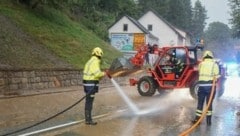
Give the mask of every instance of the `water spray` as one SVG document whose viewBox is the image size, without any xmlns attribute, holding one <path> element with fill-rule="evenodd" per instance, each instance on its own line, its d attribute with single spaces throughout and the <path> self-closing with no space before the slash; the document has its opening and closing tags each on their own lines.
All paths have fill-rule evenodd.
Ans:
<svg viewBox="0 0 240 136">
<path fill-rule="evenodd" d="M 128 106 L 133 113 L 135 115 L 139 116 L 148 114 L 156 112 L 160 110 L 164 110 L 162 108 L 160 109 L 153 108 L 142 110 L 141 110 L 136 106 L 137 105 L 132 102 L 134 101 L 131 101 L 131 100 L 125 93 L 119 85 L 112 77 L 107 70 L 106 73 L 107 77 L 111 80 L 112 84 L 114 85 L 118 92 L 120 96 L 121 96 Z M 156 107 L 155 105 L 154 107 Z"/>
<path fill-rule="evenodd" d="M 119 85 L 111 76 L 109 73 L 109 72 L 106 71 L 106 76 L 107 74 L 108 78 L 110 78 L 111 81 L 113 85 L 114 85 L 117 90 L 119 94 L 124 100 L 129 107 L 134 113 L 134 114 L 138 114 L 139 113 L 139 109 L 138 108 L 129 98 L 124 92 Z"/>
</svg>

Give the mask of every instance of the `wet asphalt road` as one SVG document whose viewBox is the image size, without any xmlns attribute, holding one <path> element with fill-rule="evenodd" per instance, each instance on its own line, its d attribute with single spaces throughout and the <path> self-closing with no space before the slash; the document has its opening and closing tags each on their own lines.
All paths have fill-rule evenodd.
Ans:
<svg viewBox="0 0 240 136">
<path fill-rule="evenodd" d="M 102 88 L 96 96 L 94 104 L 93 114 L 99 125 L 93 126 L 88 126 L 84 124 L 83 109 L 84 102 L 80 103 L 77 107 L 70 112 L 40 126 L 24 132 L 25 135 L 30 135 L 29 132 L 50 128 L 71 122 L 77 121 L 75 125 L 73 125 L 59 129 L 55 129 L 42 133 L 37 133 L 34 135 L 49 136 L 57 135 L 55 136 L 177 136 L 192 126 L 191 121 L 194 117 L 197 102 L 190 95 L 188 89 L 177 89 L 172 91 L 168 91 L 162 94 L 157 93 L 152 97 L 143 97 L 138 94 L 136 87 L 122 86 L 121 88 L 135 105 L 139 108 L 139 112 L 133 112 L 120 95 L 119 95 L 114 87 L 106 88 Z M 191 133 L 188 135 L 193 136 L 240 136 L 240 116 L 237 114 L 240 110 L 240 88 L 236 85 L 240 83 L 240 78 L 236 77 L 232 77 L 227 79 L 225 86 L 225 91 L 222 97 L 214 99 L 214 111 L 211 126 L 207 126 L 205 120 Z M 73 97 L 76 102 L 75 93 L 68 97 L 62 99 L 68 99 Z M 73 102 L 69 102 L 63 106 L 54 105 L 60 109 Z M 23 123 L 26 127 L 32 123 Z"/>
<path fill-rule="evenodd" d="M 73 136 L 176 136 L 180 134 L 190 127 L 191 127 L 191 120 L 193 119 L 196 106 L 196 102 L 189 94 L 188 89 L 178 89 L 161 95 L 157 94 L 152 97 L 142 97 L 138 95 L 136 88 L 132 87 L 121 87 L 141 111 L 138 113 L 133 113 L 125 103 L 122 103 L 122 97 L 113 98 L 109 95 L 104 93 L 99 94 L 95 102 L 99 103 L 103 102 L 106 106 L 112 105 L 113 106 L 118 105 L 118 109 L 114 111 L 109 111 L 110 113 L 104 117 L 97 119 L 99 125 L 95 126 L 86 126 L 83 122 L 73 126 L 43 134 L 44 135 Z M 240 136 L 240 116 L 237 114 L 240 110 L 240 92 L 239 88 L 236 84 L 240 83 L 240 79 L 236 77 L 230 77 L 226 82 L 225 86 L 226 88 L 223 96 L 214 100 L 214 112 L 211 126 L 206 125 L 205 118 L 202 122 L 193 132 L 188 135 L 192 136 Z M 112 99 L 121 103 L 111 103 Z M 104 101 L 98 100 L 105 96 Z M 99 110 L 98 109 L 95 105 L 95 110 Z"/>
</svg>

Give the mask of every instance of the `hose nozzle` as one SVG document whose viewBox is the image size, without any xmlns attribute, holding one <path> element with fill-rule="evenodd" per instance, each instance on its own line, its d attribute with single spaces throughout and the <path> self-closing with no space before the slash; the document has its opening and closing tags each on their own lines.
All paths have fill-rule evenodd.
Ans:
<svg viewBox="0 0 240 136">
<path fill-rule="evenodd" d="M 105 73 L 107 77 L 111 79 L 112 77 L 109 72 L 109 70 L 105 70 Z"/>
</svg>

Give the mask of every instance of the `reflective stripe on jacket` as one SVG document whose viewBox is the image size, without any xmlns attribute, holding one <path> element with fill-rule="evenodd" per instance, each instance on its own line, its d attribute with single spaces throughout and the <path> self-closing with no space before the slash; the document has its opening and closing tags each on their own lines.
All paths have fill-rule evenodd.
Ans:
<svg viewBox="0 0 240 136">
<path fill-rule="evenodd" d="M 83 76 L 83 80 L 98 80 L 102 77 L 104 76 L 104 72 L 101 71 L 100 66 L 100 62 L 101 60 L 95 56 L 92 56 L 85 65 L 84 67 Z"/>
<path fill-rule="evenodd" d="M 219 68 L 215 61 L 212 59 L 204 59 L 199 65 L 199 81 L 212 81 L 214 77 L 215 76 L 219 76 Z"/>
</svg>

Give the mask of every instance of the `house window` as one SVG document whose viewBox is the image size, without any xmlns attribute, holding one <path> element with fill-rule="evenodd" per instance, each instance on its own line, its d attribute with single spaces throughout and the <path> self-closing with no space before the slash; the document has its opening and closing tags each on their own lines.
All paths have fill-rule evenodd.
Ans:
<svg viewBox="0 0 240 136">
<path fill-rule="evenodd" d="M 152 25 L 150 23 L 148 26 L 148 30 L 151 31 L 152 31 Z"/>
<path fill-rule="evenodd" d="M 123 27 L 123 31 L 128 31 L 128 24 L 124 24 Z"/>
</svg>

